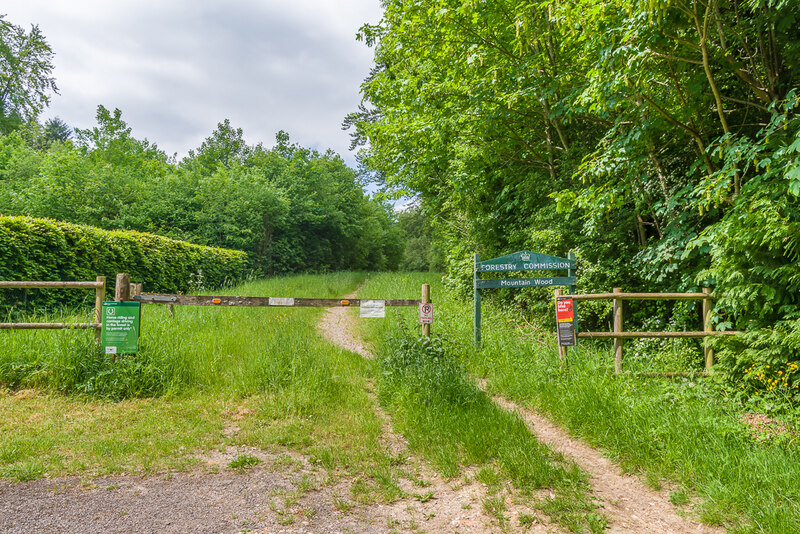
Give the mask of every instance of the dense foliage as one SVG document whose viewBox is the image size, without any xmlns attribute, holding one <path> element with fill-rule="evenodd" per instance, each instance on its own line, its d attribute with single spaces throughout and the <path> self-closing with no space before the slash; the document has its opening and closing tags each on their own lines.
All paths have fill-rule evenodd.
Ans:
<svg viewBox="0 0 800 534">
<path fill-rule="evenodd" d="M 58 92 L 55 80 L 52 76 L 53 64 L 52 59 L 54 54 L 38 27 L 34 25 L 28 32 L 5 19 L 5 15 L 0 14 L 0 133 L 7 133 L 17 128 L 26 121 L 33 120 L 50 101 L 50 91 Z"/>
<path fill-rule="evenodd" d="M 110 293 L 117 273 L 129 273 L 133 282 L 144 282 L 146 291 L 159 292 L 186 292 L 201 285 L 210 288 L 230 285 L 241 280 L 247 259 L 242 252 L 196 245 L 155 235 L 128 231 L 107 231 L 91 227 L 35 218 L 0 216 L 0 280 L 13 280 L 56 281 L 61 280 L 94 281 L 97 276 L 105 276 Z M 47 290 L 0 290 L 0 302 L 5 310 L 26 310 L 33 306 L 45 306 L 57 303 L 76 304 L 84 301 L 94 305 L 94 296 L 83 291 Z"/>
<path fill-rule="evenodd" d="M 419 206 L 411 205 L 397 214 L 399 228 L 403 236 L 404 250 L 403 259 L 400 265 L 400 271 L 422 271 L 441 272 L 444 267 L 444 257 L 443 248 L 437 239 L 436 230 L 438 222 L 430 219 Z"/>
<path fill-rule="evenodd" d="M 365 104 L 348 118 L 356 143 L 365 143 L 360 160 L 390 187 L 416 193 L 432 216 L 449 221 L 445 228 L 451 280 L 468 289 L 471 251 L 490 257 L 524 248 L 563 256 L 569 249 L 578 252 L 580 289 L 606 291 L 617 285 L 626 289 L 693 290 L 709 284 L 719 296 L 715 319 L 722 327 L 774 329 L 763 336 L 798 330 L 798 207 L 800 191 L 800 26 L 795 2 L 786 0 L 680 0 L 631 2 L 580 0 L 557 2 L 421 0 L 384 0 L 385 14 L 380 24 L 363 26 L 360 37 L 375 49 L 375 68 L 363 85 Z M 724 363 L 734 376 L 754 364 L 800 359 L 797 349 L 770 355 L 749 341 L 750 352 L 723 350 Z M 678 328 L 697 318 L 695 312 L 678 316 Z M 668 323 L 670 310 L 662 308 L 662 323 Z"/>
<path fill-rule="evenodd" d="M 366 196 L 353 171 L 333 152 L 320 153 L 291 144 L 287 134 L 280 132 L 274 149 L 246 145 L 241 129 L 233 128 L 226 119 L 190 156 L 176 162 L 148 140 L 135 140 L 119 111 L 98 107 L 96 127 L 75 131 L 77 140 L 59 140 L 66 134 L 58 123 L 49 123 L 43 128 L 33 124 L 0 137 L 0 214 L 51 218 L 109 229 L 125 229 L 154 233 L 199 244 L 246 251 L 250 272 L 260 274 L 347 269 L 395 269 L 402 256 L 401 236 L 389 206 Z"/>
</svg>

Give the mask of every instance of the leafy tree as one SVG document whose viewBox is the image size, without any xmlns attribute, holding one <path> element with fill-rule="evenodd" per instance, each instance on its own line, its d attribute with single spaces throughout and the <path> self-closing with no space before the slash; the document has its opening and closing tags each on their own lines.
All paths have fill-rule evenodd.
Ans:
<svg viewBox="0 0 800 534">
<path fill-rule="evenodd" d="M 26 121 L 33 121 L 50 101 L 50 92 L 59 93 L 55 81 L 51 75 L 53 68 L 52 58 L 54 54 L 38 27 L 34 24 L 28 32 L 4 19 L 6 15 L 0 15 L 0 133 L 7 133 L 17 128 Z"/>
<path fill-rule="evenodd" d="M 242 132 L 224 121 L 198 150 L 177 165 L 149 141 L 136 139 L 119 111 L 98 106 L 96 127 L 76 131 L 77 142 L 31 143 L 29 139 L 41 139 L 41 128 L 35 124 L 0 138 L 0 212 L 48 217 L 112 229 L 121 228 L 150 232 L 198 243 L 247 251 L 251 270 L 256 274 L 345 269 L 395 269 L 402 256 L 401 238 L 391 208 L 364 195 L 355 173 L 333 152 L 320 153 L 292 144 L 287 134 L 280 132 L 273 149 L 244 145 Z"/>
<path fill-rule="evenodd" d="M 46 121 L 43 128 L 43 137 L 45 141 L 49 143 L 56 142 L 65 142 L 71 138 L 73 133 L 72 129 L 62 120 L 57 116 Z"/>
<path fill-rule="evenodd" d="M 386 0 L 383 20 L 361 28 L 360 38 L 375 49 L 375 67 L 363 84 L 364 104 L 346 119 L 367 168 L 397 190 L 418 194 L 426 208 L 439 215 L 439 232 L 448 236 L 448 282 L 467 289 L 472 276 L 469 259 L 474 251 L 489 256 L 524 247 L 560 255 L 571 249 L 578 253 L 580 289 L 605 291 L 614 286 L 646 290 L 695 290 L 711 284 L 720 297 L 716 317 L 722 327 L 765 328 L 748 350 L 724 349 L 732 373 L 748 366 L 747 358 L 800 358 L 795 352 L 766 352 L 767 339 L 786 347 L 799 330 L 795 267 L 800 167 L 797 156 L 797 96 L 800 91 L 800 37 L 796 2 L 785 0 L 673 0 L 530 2 L 503 0 L 491 3 L 423 0 Z M 524 306 L 538 307 L 533 291 L 513 298 Z M 603 310 L 597 308 L 595 321 L 602 321 Z"/>
<path fill-rule="evenodd" d="M 279 190 L 256 173 L 239 166 L 230 168 L 220 167 L 212 176 L 202 178 L 198 186 L 195 200 L 199 209 L 196 215 L 197 235 L 204 244 L 220 247 L 249 251 L 251 267 L 261 272 L 268 272 L 274 260 L 272 250 L 275 237 L 286 225 L 286 216 L 290 205 Z"/>
<path fill-rule="evenodd" d="M 403 259 L 400 265 L 401 270 L 410 271 L 441 271 L 444 267 L 443 247 L 435 234 L 431 215 L 416 203 L 398 214 L 398 225 L 404 236 L 404 250 Z"/>
<path fill-rule="evenodd" d="M 184 165 L 191 167 L 197 167 L 206 172 L 213 172 L 217 166 L 229 167 L 237 163 L 242 163 L 248 156 L 251 150 L 247 145 L 243 137 L 243 132 L 241 128 L 233 128 L 228 118 L 223 121 L 218 124 L 212 135 L 204 140 L 196 152 L 192 150 L 189 151 L 189 157 L 184 160 Z"/>
</svg>

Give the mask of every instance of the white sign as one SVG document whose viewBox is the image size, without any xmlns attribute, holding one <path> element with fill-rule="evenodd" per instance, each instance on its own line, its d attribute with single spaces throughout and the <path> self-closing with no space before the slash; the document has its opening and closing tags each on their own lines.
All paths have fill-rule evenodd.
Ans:
<svg viewBox="0 0 800 534">
<path fill-rule="evenodd" d="M 385 318 L 385 300 L 362 300 L 360 304 L 360 317 L 365 318 Z"/>
<path fill-rule="evenodd" d="M 294 298 L 281 298 L 269 297 L 269 306 L 294 306 Z"/>
<path fill-rule="evenodd" d="M 419 324 L 432 324 L 433 320 L 433 303 L 426 303 L 424 304 L 420 304 L 419 309 Z"/>
</svg>

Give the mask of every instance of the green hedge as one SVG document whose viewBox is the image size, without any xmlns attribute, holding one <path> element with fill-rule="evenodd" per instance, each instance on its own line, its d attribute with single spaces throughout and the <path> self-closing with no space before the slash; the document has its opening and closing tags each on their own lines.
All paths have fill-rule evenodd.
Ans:
<svg viewBox="0 0 800 534">
<path fill-rule="evenodd" d="M 46 219 L 0 216 L 0 281 L 18 280 L 49 281 L 92 281 L 98 276 L 107 276 L 107 295 L 112 295 L 116 273 L 130 273 L 132 282 L 143 283 L 145 291 L 172 293 L 202 288 L 215 288 L 236 283 L 241 280 L 247 259 L 245 252 L 196 245 L 155 235 L 131 231 L 110 231 Z M 76 290 L 0 290 L 0 308 L 23 310 L 62 304 L 73 305 L 87 302 L 94 303 L 93 293 Z"/>
</svg>

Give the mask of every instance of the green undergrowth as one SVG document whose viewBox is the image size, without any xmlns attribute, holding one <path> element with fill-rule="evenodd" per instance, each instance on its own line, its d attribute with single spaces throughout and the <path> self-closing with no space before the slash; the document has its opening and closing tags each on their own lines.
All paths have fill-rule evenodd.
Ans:
<svg viewBox="0 0 800 534">
<path fill-rule="evenodd" d="M 173 317 L 164 306 L 145 305 L 142 312 L 141 353 L 111 358 L 95 347 L 91 331 L 0 331 L 0 477 L 17 480 L 66 475 L 88 477 L 112 473 L 154 473 L 175 469 L 227 469 L 227 463 L 211 464 L 204 457 L 208 451 L 246 445 L 278 453 L 285 450 L 301 451 L 323 473 L 361 476 L 377 493 L 397 476 L 385 474 L 395 460 L 380 444 L 381 423 L 366 384 L 374 374 L 373 363 L 326 343 L 315 328 L 324 310 L 319 308 L 229 308 L 177 306 Z M 285 277 L 253 282 L 227 292 L 240 295 L 291 297 L 339 297 L 356 289 L 367 275 L 345 274 Z M 84 317 L 58 317 L 81 321 Z M 40 322 L 53 318 L 37 317 Z"/>
<path fill-rule="evenodd" d="M 573 532 L 601 532 L 606 520 L 596 512 L 587 494 L 588 485 L 586 476 L 577 466 L 539 442 L 519 416 L 498 406 L 468 377 L 463 361 L 447 340 L 435 334 L 430 339 L 420 336 L 415 317 L 416 309 L 391 309 L 384 321 L 361 322 L 366 335 L 378 348 L 380 363 L 379 400 L 391 414 L 395 428 L 406 436 L 411 449 L 423 455 L 447 478 L 463 475 L 466 467 L 477 471 L 476 478 L 491 490 L 484 503 L 484 510 L 503 526 L 508 519 L 504 512 L 507 487 L 514 498 L 520 498 Z M 412 298 L 429 275 L 410 275 L 391 278 L 382 276 L 371 280 L 359 294 L 363 298 L 389 295 L 400 298 Z M 541 500 L 534 497 L 534 492 L 547 487 L 555 496 Z M 457 310 L 441 307 L 435 296 L 436 314 L 450 314 Z M 434 284 L 434 296 L 440 289 L 440 284 Z M 433 329 L 439 331 L 438 320 Z"/>
<path fill-rule="evenodd" d="M 640 475 L 650 486 L 670 492 L 671 500 L 691 516 L 709 524 L 726 526 L 731 532 L 800 532 L 800 449 L 797 426 L 791 420 L 773 421 L 760 414 L 753 414 L 713 378 L 691 377 L 665 379 L 646 376 L 635 371 L 654 367 L 644 352 L 626 367 L 634 373 L 615 377 L 610 344 L 583 345 L 569 353 L 569 364 L 566 368 L 559 362 L 553 334 L 534 332 L 509 309 L 500 310 L 485 300 L 483 311 L 483 350 L 477 351 L 473 346 L 471 303 L 451 297 L 436 283 L 432 294 L 435 308 L 434 334 L 440 336 L 450 366 L 465 370 L 475 380 L 485 378 L 489 391 L 545 414 L 566 429 L 600 449 L 626 471 Z M 411 381 L 385 402 L 420 433 L 431 421 L 417 415 L 413 403 L 431 402 L 428 393 L 417 391 Z M 381 277 L 372 279 L 362 295 L 386 293 L 388 285 L 396 288 L 390 293 L 416 297 L 421 279 Z M 388 320 L 385 325 L 369 325 L 365 332 L 377 344 L 392 337 Z M 392 367 L 384 371 L 384 387 L 398 389 Z M 461 435 L 449 440 L 460 441 L 472 430 L 454 427 Z M 392 312 L 396 317 L 405 313 L 405 322 L 415 322 L 412 312 Z M 749 419 L 768 421 L 766 427 L 745 423 Z M 426 373 L 412 378 L 420 381 L 428 377 Z M 424 365 L 441 369 L 433 360 Z M 448 466 L 451 456 L 440 453 Z M 449 395 L 447 387 L 436 394 Z M 440 408 L 435 414 L 448 413 Z"/>
<path fill-rule="evenodd" d="M 696 514 L 704 522 L 743 532 L 800 532 L 800 512 L 786 504 L 800 500 L 799 464 L 800 456 L 796 431 L 790 427 L 774 434 L 762 433 L 743 424 L 744 410 L 720 388 L 699 378 L 668 379 L 635 375 L 614 376 L 611 371 L 613 364 L 609 348 L 588 348 L 571 351 L 569 368 L 565 371 L 560 367 L 552 347 L 548 351 L 503 338 L 488 341 L 483 354 L 472 357 L 473 372 L 487 376 L 490 389 L 545 413 L 572 432 L 582 437 L 620 463 L 626 471 L 643 474 L 650 485 L 658 489 L 675 486 L 678 495 L 684 492 L 697 496 Z"/>
<path fill-rule="evenodd" d="M 34 330 L 0 331 L 0 383 L 14 389 L 31 388 L 53 392 L 76 393 L 115 400 L 130 398 L 181 394 L 194 391 L 223 392 L 247 395 L 268 389 L 279 390 L 288 383 L 306 380 L 314 382 L 330 372 L 328 360 L 316 358 L 319 342 L 315 326 L 323 310 L 319 308 L 301 308 L 176 306 L 174 316 L 162 305 L 142 305 L 140 350 L 137 355 L 119 357 L 103 354 L 89 331 L 48 331 Z M 213 294 L 220 295 L 316 297 L 325 298 L 340 296 L 356 288 L 367 276 L 362 274 L 334 274 L 330 275 L 282 277 L 250 283 Z M 64 312 L 57 315 L 30 318 L 30 322 L 90 322 L 90 312 L 75 315 Z"/>
</svg>

